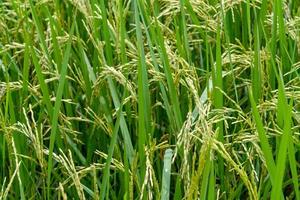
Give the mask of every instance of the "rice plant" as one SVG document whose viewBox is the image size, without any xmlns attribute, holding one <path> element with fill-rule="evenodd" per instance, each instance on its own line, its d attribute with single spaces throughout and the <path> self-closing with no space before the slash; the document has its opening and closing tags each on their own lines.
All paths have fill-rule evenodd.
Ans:
<svg viewBox="0 0 300 200">
<path fill-rule="evenodd" d="M 300 199 L 299 177 L 300 167 L 300 0 L 43 0 L 0 0 L 0 199 L 163 199 L 251 199 Z"/>
</svg>

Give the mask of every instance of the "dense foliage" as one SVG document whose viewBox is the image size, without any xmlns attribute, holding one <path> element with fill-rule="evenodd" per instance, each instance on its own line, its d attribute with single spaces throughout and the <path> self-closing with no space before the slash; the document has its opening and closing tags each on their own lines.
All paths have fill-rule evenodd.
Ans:
<svg viewBox="0 0 300 200">
<path fill-rule="evenodd" d="M 300 0 L 40 0 L 0 0 L 0 199 L 195 199 L 300 199 L 299 186 L 300 154 L 299 130 L 300 114 Z"/>
</svg>

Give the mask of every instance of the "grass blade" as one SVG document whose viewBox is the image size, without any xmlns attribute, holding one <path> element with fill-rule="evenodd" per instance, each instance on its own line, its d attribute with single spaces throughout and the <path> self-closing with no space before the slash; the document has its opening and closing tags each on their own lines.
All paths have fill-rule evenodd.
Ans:
<svg viewBox="0 0 300 200">
<path fill-rule="evenodd" d="M 71 48 L 73 33 L 74 33 L 75 23 L 73 23 L 72 26 L 69 36 L 65 53 L 63 58 L 61 71 L 58 88 L 56 94 L 56 99 L 53 111 L 53 116 L 51 126 L 50 142 L 49 149 L 48 167 L 47 176 L 47 188 L 48 198 L 50 198 L 50 191 L 51 175 L 53 167 L 53 153 L 56 136 L 58 127 L 58 121 L 60 110 L 64 86 L 66 79 L 67 72 L 69 59 L 71 54 Z"/>
<path fill-rule="evenodd" d="M 169 199 L 170 193 L 170 185 L 171 167 L 171 161 L 173 153 L 172 149 L 167 149 L 165 152 L 164 159 L 164 163 L 162 179 L 161 199 L 162 200 Z"/>
</svg>

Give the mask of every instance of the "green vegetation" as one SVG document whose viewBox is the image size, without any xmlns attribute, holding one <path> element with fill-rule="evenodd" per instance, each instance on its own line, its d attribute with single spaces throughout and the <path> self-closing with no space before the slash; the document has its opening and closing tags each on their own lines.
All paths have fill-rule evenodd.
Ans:
<svg viewBox="0 0 300 200">
<path fill-rule="evenodd" d="M 299 177 L 300 165 L 300 0 L 84 0 L 0 0 L 0 199 L 163 199 L 252 199 L 300 199 Z"/>
</svg>

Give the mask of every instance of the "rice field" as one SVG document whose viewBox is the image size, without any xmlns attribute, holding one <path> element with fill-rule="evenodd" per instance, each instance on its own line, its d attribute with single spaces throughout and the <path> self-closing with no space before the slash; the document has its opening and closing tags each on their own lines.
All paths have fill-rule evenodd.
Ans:
<svg viewBox="0 0 300 200">
<path fill-rule="evenodd" d="M 300 167 L 300 0 L 0 0 L 0 199 L 93 199 L 108 200 L 183 199 L 187 200 L 202 199 L 214 200 L 257 199 L 300 199 L 299 175 Z"/>
</svg>

